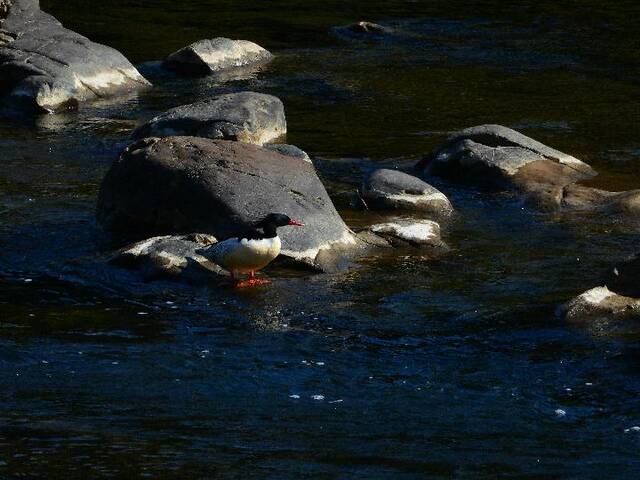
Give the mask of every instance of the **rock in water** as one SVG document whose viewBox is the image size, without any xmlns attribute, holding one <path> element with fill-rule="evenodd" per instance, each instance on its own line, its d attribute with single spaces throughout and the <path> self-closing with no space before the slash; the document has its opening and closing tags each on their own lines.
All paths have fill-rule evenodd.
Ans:
<svg viewBox="0 0 640 480">
<path fill-rule="evenodd" d="M 426 212 L 438 216 L 449 216 L 453 211 L 453 207 L 445 195 L 435 188 L 418 178 L 400 171 L 387 169 L 378 169 L 368 176 L 363 183 L 361 195 L 370 207 L 394 210 L 401 209 Z"/>
<path fill-rule="evenodd" d="M 616 320 L 631 319 L 640 320 L 640 299 L 623 296 L 611 291 L 605 286 L 590 289 L 559 308 L 557 313 L 568 321 L 577 324 L 589 324 L 596 327 L 595 322 L 604 322 Z"/>
<path fill-rule="evenodd" d="M 261 145 L 286 134 L 286 122 L 283 103 L 277 97 L 253 92 L 238 92 L 224 95 L 187 105 L 180 106 L 164 112 L 138 128 L 133 134 L 135 138 L 174 136 L 195 136 L 216 139 L 234 140 Z"/>
<path fill-rule="evenodd" d="M 233 40 L 226 38 L 215 38 L 211 39 L 200 40 L 169 55 L 164 63 L 167 68 L 177 73 L 191 75 L 205 75 L 227 69 L 265 63 L 271 60 L 273 56 L 269 51 L 252 42 L 244 40 Z"/>
<path fill-rule="evenodd" d="M 122 267 L 141 270 L 146 280 L 161 278 L 173 278 L 193 282 L 206 281 L 212 279 L 212 274 L 226 275 L 220 266 L 214 264 L 200 254 L 198 251 L 217 242 L 214 236 L 203 234 L 191 234 L 178 236 L 160 236 L 147 239 L 128 246 L 121 249 L 109 259 L 111 263 Z"/>
<path fill-rule="evenodd" d="M 55 112 L 66 108 L 75 107 L 81 102 L 133 91 L 150 85 L 124 56 L 114 49 L 91 41 L 85 37 L 65 28 L 53 17 L 41 11 L 37 0 L 13 0 L 7 4 L 5 0 L 6 18 L 0 21 L 0 94 L 13 104 L 30 107 L 49 112 Z"/>
<path fill-rule="evenodd" d="M 393 246 L 428 246 L 446 248 L 446 244 L 441 239 L 440 227 L 438 223 L 430 220 L 396 219 L 385 223 L 372 225 L 365 230 L 385 239 Z"/>
<path fill-rule="evenodd" d="M 283 256 L 323 270 L 333 270 L 346 255 L 356 251 L 363 245 L 346 226 L 334 207 L 312 164 L 299 159 L 250 144 L 193 137 L 146 138 L 128 147 L 107 173 L 100 190 L 97 214 L 102 226 L 114 231 L 161 234 L 202 231 L 223 239 L 239 235 L 270 212 L 284 213 L 305 223 L 305 228 L 282 229 Z"/>
<path fill-rule="evenodd" d="M 431 174 L 466 181 L 477 185 L 514 191 L 530 204 L 539 209 L 558 211 L 593 210 L 627 214 L 640 214 L 640 190 L 625 192 L 608 192 L 575 184 L 576 182 L 593 177 L 597 174 L 589 165 L 569 155 L 563 153 L 506 127 L 498 125 L 483 125 L 462 130 L 454 134 L 431 154 L 418 164 L 417 168 Z"/>
</svg>

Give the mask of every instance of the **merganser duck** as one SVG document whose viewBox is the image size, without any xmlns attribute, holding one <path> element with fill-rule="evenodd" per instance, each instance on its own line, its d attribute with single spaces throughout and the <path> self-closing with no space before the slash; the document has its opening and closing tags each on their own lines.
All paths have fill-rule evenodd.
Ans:
<svg viewBox="0 0 640 480">
<path fill-rule="evenodd" d="M 236 287 L 244 287 L 270 283 L 266 280 L 256 279 L 255 272 L 265 267 L 279 255 L 281 248 L 281 241 L 277 233 L 277 228 L 285 226 L 304 226 L 304 224 L 294 220 L 283 214 L 271 213 L 255 225 L 254 229 L 241 236 L 230 238 L 213 245 L 202 252 L 203 256 L 225 269 L 229 271 Z M 243 282 L 236 280 L 239 273 L 249 273 L 249 279 Z"/>
</svg>

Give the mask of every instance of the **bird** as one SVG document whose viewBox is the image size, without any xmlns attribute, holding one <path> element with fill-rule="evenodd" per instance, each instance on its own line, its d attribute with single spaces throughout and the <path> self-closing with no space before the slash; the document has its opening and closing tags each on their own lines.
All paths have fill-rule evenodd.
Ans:
<svg viewBox="0 0 640 480">
<path fill-rule="evenodd" d="M 254 228 L 242 235 L 221 241 L 201 251 L 203 256 L 220 266 L 229 272 L 236 288 L 254 286 L 269 283 L 269 281 L 256 278 L 256 271 L 260 270 L 269 264 L 279 255 L 281 248 L 281 241 L 277 233 L 278 227 L 291 226 L 304 227 L 303 223 L 293 220 L 289 216 L 279 213 L 270 213 L 255 225 Z M 242 273 L 249 273 L 249 278 L 241 282 L 237 275 Z"/>
</svg>

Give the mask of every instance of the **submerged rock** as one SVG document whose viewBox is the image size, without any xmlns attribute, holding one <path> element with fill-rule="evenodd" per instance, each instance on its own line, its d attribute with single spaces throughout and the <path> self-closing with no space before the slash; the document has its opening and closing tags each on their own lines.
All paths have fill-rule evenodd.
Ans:
<svg viewBox="0 0 640 480">
<path fill-rule="evenodd" d="M 614 267 L 606 276 L 604 280 L 607 286 L 614 291 L 622 295 L 640 298 L 640 255 L 636 255 Z"/>
<path fill-rule="evenodd" d="M 233 40 L 221 37 L 217 38 L 200 40 L 169 55 L 164 63 L 165 67 L 177 73 L 191 75 L 205 75 L 227 69 L 265 63 L 271 60 L 273 56 L 269 51 L 252 42 L 244 40 Z"/>
<path fill-rule="evenodd" d="M 124 56 L 114 49 L 91 41 L 85 37 L 65 28 L 52 16 L 40 10 L 38 0 L 5 0 L 1 10 L 5 12 L 0 18 L 0 94 L 10 103 L 49 112 L 75 107 L 82 102 L 134 91 L 151 85 Z"/>
<path fill-rule="evenodd" d="M 579 181 L 591 178 L 597 174 L 589 165 L 567 154 L 563 153 L 506 127 L 498 125 L 483 125 L 462 130 L 454 134 L 432 153 L 424 158 L 417 166 L 418 170 L 431 174 L 464 181 L 486 187 L 511 190 L 519 194 L 528 203 L 541 210 L 600 210 L 621 213 L 640 213 L 640 191 L 622 192 L 608 192 L 575 184 Z"/>
<path fill-rule="evenodd" d="M 393 29 L 368 21 L 361 21 L 343 26 L 333 28 L 333 32 L 339 37 L 357 39 L 377 39 L 389 34 L 393 33 Z"/>
<path fill-rule="evenodd" d="M 453 207 L 445 195 L 434 187 L 418 178 L 400 171 L 387 169 L 377 169 L 363 181 L 361 195 L 369 207 L 394 210 L 400 209 L 426 212 L 438 216 L 449 216 L 453 211 Z"/>
<path fill-rule="evenodd" d="M 196 136 L 217 139 L 233 140 L 261 145 L 286 134 L 286 122 L 283 103 L 278 98 L 270 95 L 252 92 L 238 92 L 224 95 L 187 105 L 180 106 L 169 110 L 155 117 L 134 131 L 133 138 L 176 136 Z"/>
<path fill-rule="evenodd" d="M 442 248 L 446 248 L 446 244 L 441 239 L 440 225 L 434 221 L 426 220 L 402 219 L 395 219 L 388 222 L 372 225 L 358 233 L 359 237 L 368 244 L 379 247 L 390 246 L 398 246 L 403 247 L 407 246 L 422 247 L 426 246 Z"/>
<path fill-rule="evenodd" d="M 108 172 L 101 186 L 97 214 L 100 223 L 109 230 L 129 233 L 160 234 L 202 231 L 223 239 L 240 234 L 271 212 L 284 213 L 305 223 L 305 228 L 285 229 L 281 232 L 283 256 L 322 270 L 334 270 L 344 258 L 364 246 L 347 227 L 337 212 L 311 164 L 292 157 L 250 144 L 193 137 L 146 138 L 127 147 Z"/>
<path fill-rule="evenodd" d="M 196 282 L 209 280 L 215 275 L 226 275 L 223 269 L 200 254 L 199 250 L 218 242 L 215 237 L 205 234 L 191 234 L 178 236 L 160 236 L 147 239 L 122 248 L 108 261 L 112 264 L 127 268 L 140 270 L 147 280 L 162 278 L 172 278 Z"/>
</svg>

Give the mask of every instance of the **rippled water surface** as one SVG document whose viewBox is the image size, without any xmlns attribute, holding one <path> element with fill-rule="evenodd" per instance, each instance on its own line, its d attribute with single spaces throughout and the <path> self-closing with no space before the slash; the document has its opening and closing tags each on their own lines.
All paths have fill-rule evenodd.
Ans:
<svg viewBox="0 0 640 480">
<path fill-rule="evenodd" d="M 482 123 L 502 123 L 589 162 L 602 174 L 591 184 L 611 190 L 640 188 L 639 40 L 636 2 L 522 2 L 510 7 L 496 1 L 444 2 L 376 1 L 364 2 L 96 1 L 43 0 L 41 4 L 70 27 L 126 53 L 157 88 L 120 101 L 91 104 L 74 113 L 34 117 L 0 115 L 0 478 L 549 478 L 640 478 L 640 391 L 638 338 L 628 333 L 568 326 L 554 316 L 555 306 L 594 285 L 612 263 L 638 250 L 639 225 L 599 216 L 550 216 L 528 211 L 512 198 L 433 180 L 451 199 L 459 214 L 442 228 L 452 252 L 436 258 L 414 250 L 366 259 L 344 273 L 322 275 L 272 268 L 270 287 L 238 292 L 215 285 L 194 287 L 165 282 L 144 283 L 134 274 L 105 267 L 101 260 L 109 247 L 93 216 L 100 179 L 137 124 L 165 109 L 222 92 L 250 89 L 277 95 L 284 101 L 289 125 L 288 141 L 309 151 L 347 223 L 356 226 L 375 221 L 376 215 L 350 210 L 345 197 L 375 165 L 415 161 L 454 130 Z M 197 80 L 182 80 L 162 72 L 155 61 L 196 39 L 221 35 L 257 41 L 277 54 L 277 59 L 263 70 Z M 364 18 L 379 21 L 403 33 L 391 40 L 367 42 L 338 39 L 330 28 Z"/>
</svg>

